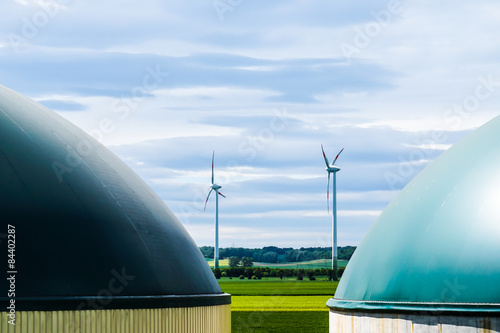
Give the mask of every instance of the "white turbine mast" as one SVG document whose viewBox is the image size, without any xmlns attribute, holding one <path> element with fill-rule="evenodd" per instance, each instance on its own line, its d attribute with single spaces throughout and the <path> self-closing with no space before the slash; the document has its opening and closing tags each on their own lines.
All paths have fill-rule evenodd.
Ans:
<svg viewBox="0 0 500 333">
<path fill-rule="evenodd" d="M 331 173 L 333 173 L 333 190 L 332 199 L 333 203 L 332 210 L 332 258 L 333 281 L 337 281 L 337 262 L 338 258 L 337 247 L 337 217 L 336 194 L 336 173 L 342 169 L 338 168 L 335 164 L 338 158 L 344 149 L 343 147 L 330 165 L 328 158 L 327 158 L 322 145 L 321 146 L 323 155 L 326 165 L 326 170 L 328 174 L 327 191 L 327 207 L 329 212 L 329 199 L 330 177 Z"/>
<path fill-rule="evenodd" d="M 214 257 L 214 267 L 215 269 L 219 268 L 219 245 L 218 216 L 218 195 L 221 195 L 221 196 L 225 198 L 225 196 L 218 190 L 222 187 L 221 186 L 214 183 L 214 160 L 215 150 L 213 151 L 212 162 L 211 187 L 205 202 L 204 212 L 206 209 L 207 203 L 211 194 L 213 190 L 217 193 L 216 198 L 216 207 L 215 230 L 215 236 Z"/>
</svg>

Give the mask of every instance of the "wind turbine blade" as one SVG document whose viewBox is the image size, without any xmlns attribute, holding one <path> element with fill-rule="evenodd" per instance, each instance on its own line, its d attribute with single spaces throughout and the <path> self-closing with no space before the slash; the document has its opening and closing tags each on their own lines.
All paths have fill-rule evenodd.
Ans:
<svg viewBox="0 0 500 333">
<path fill-rule="evenodd" d="M 343 147 L 339 153 L 338 153 L 333 162 L 332 165 L 336 165 L 335 164 L 339 156 L 342 152 L 344 149 Z"/>
<path fill-rule="evenodd" d="M 215 150 L 213 151 L 212 162 L 212 170 L 211 183 L 214 184 L 214 158 Z"/>
<path fill-rule="evenodd" d="M 327 189 L 327 207 L 329 213 L 329 190 L 330 176 L 330 172 L 328 172 L 328 176 Z"/>
<path fill-rule="evenodd" d="M 209 192 L 205 202 L 204 211 L 206 210 L 206 206 L 209 199 L 211 192 L 212 194 L 213 189 L 213 187 Z"/>
<path fill-rule="evenodd" d="M 225 198 L 227 197 L 220 192 L 218 192 L 218 194 Z"/>
<path fill-rule="evenodd" d="M 324 159 L 327 167 L 329 167 L 329 162 L 327 158 L 322 145 L 321 146 L 321 147 Z"/>
</svg>

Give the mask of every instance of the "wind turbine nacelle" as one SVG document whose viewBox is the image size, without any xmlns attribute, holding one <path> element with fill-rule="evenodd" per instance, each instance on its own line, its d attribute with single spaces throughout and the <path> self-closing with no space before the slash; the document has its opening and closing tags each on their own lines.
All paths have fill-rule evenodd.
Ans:
<svg viewBox="0 0 500 333">
<path fill-rule="evenodd" d="M 221 188 L 222 186 L 216 184 L 212 184 L 212 189 L 217 190 Z"/>
<path fill-rule="evenodd" d="M 325 169 L 329 172 L 337 172 L 341 170 L 339 167 L 335 166 L 330 166 Z"/>
</svg>

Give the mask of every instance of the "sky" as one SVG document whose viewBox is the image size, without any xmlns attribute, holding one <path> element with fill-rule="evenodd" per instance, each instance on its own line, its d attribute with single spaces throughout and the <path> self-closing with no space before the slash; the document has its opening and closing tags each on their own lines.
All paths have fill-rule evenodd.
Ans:
<svg viewBox="0 0 500 333">
<path fill-rule="evenodd" d="M 330 160 L 344 147 L 337 164 L 341 169 L 337 175 L 338 245 L 358 245 L 381 212 L 409 181 L 450 146 L 498 114 L 500 103 L 500 20 L 500 5 L 492 0 L 440 2 L 432 1 L 317 1 L 295 0 L 282 1 L 216 0 L 167 1 L 153 0 L 4 0 L 0 25 L 0 84 L 27 95 L 81 127 L 114 152 L 149 184 L 181 221 L 199 246 L 214 244 L 215 199 L 212 195 L 204 212 L 204 202 L 210 188 L 211 158 L 215 149 L 215 178 L 226 198 L 220 198 L 220 247 L 326 247 L 331 246 L 331 221 L 326 198 L 327 175 L 321 152 L 322 143 Z"/>
</svg>

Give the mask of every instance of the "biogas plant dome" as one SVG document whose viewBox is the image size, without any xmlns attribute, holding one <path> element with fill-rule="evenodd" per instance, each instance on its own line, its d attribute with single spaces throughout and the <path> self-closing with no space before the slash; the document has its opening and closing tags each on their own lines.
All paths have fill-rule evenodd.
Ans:
<svg viewBox="0 0 500 333">
<path fill-rule="evenodd" d="M 500 326 L 500 116 L 471 133 L 444 153 L 409 183 L 384 211 L 357 248 L 344 273 L 334 297 L 327 302 L 330 309 L 330 332 L 449 332 L 499 332 Z"/>
<path fill-rule="evenodd" d="M 223 293 L 200 251 L 186 230 L 158 196 L 122 161 L 86 133 L 47 108 L 0 85 L 0 176 L 1 252 L 3 257 L 1 266 L 9 279 L 0 279 L 1 332 L 17 332 L 19 328 L 9 323 L 13 318 L 23 331 L 39 332 L 230 332 L 230 295 Z"/>
</svg>

